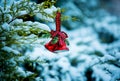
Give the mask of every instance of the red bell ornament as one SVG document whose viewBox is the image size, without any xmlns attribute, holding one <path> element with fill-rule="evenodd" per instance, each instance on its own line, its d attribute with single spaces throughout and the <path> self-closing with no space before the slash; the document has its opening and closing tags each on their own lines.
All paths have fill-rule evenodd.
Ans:
<svg viewBox="0 0 120 81">
<path fill-rule="evenodd" d="M 65 41 L 68 36 L 67 35 L 65 32 L 61 31 L 61 13 L 58 11 L 57 11 L 55 20 L 56 22 L 56 30 L 54 31 L 55 30 L 51 30 L 50 35 L 51 33 L 51 38 L 52 38 L 50 42 L 46 44 L 45 45 L 45 49 L 46 47 L 49 51 L 53 52 L 64 51 L 68 51 L 69 50 Z M 58 41 L 54 42 L 56 38 L 56 40 Z"/>
</svg>

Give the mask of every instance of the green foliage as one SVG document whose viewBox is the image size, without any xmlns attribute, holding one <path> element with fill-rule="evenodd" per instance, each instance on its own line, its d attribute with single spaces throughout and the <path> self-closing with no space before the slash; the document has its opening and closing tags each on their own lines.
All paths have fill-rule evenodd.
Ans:
<svg viewBox="0 0 120 81">
<path fill-rule="evenodd" d="M 55 17 L 55 14 L 46 14 L 48 13 L 44 12 L 44 9 L 48 8 L 52 6 L 54 2 L 47 3 L 47 1 L 44 2 L 40 4 L 37 4 L 33 2 L 30 2 L 30 0 L 22 0 L 17 2 L 13 2 L 12 5 L 8 6 L 7 5 L 7 0 L 4 0 L 4 6 L 1 6 L 0 4 L 0 81 L 35 81 L 35 78 L 39 77 L 37 76 L 39 75 L 37 70 L 32 70 L 34 71 L 29 70 L 23 65 L 27 64 L 34 69 L 34 67 L 30 65 L 34 63 L 37 64 L 43 63 L 43 62 L 39 60 L 32 60 L 29 58 L 22 58 L 25 57 L 25 53 L 28 49 L 29 50 L 31 51 L 35 45 L 36 44 L 43 44 L 37 41 L 40 38 L 46 38 L 50 37 L 50 34 L 48 30 L 45 30 L 41 28 L 45 26 L 41 26 L 44 25 L 38 22 L 33 22 L 28 19 L 27 21 L 27 17 L 29 18 L 33 17 L 38 13 L 39 13 L 46 17 L 53 18 Z M 19 73 L 19 68 L 22 68 L 23 74 L 20 71 Z M 47 7 L 46 6 L 47 4 L 51 6 Z M 27 74 L 27 73 L 32 73 L 28 75 Z M 24 73 L 25 75 L 25 76 L 23 75 Z M 25 71 L 23 70 L 27 70 Z"/>
<path fill-rule="evenodd" d="M 4 6 L 1 6 L 0 4 L 0 80 L 3 81 L 35 81 L 35 79 L 39 77 L 39 81 L 41 81 L 40 74 L 41 70 L 37 69 L 36 67 L 41 65 L 41 63 L 45 63 L 44 61 L 40 61 L 40 59 L 31 60 L 31 59 L 26 57 L 25 54 L 27 50 L 28 50 L 32 51 L 34 46 L 36 45 L 43 44 L 43 42 L 38 42 L 38 39 L 41 38 L 50 38 L 50 32 L 47 30 L 43 30 L 45 29 L 41 27 L 44 27 L 42 23 L 38 22 L 33 22 L 32 19 L 38 13 L 47 18 L 51 18 L 54 19 L 56 15 L 56 11 L 55 11 L 51 14 L 46 13 L 44 10 L 50 8 L 57 1 L 51 0 L 53 1 L 47 0 L 41 4 L 37 4 L 33 2 L 30 2 L 30 0 L 22 0 L 17 2 L 13 2 L 10 6 L 7 6 L 8 1 L 6 0 L 4 0 Z M 53 43 L 55 43 L 58 41 L 58 37 L 53 40 Z M 40 19 L 43 20 L 48 21 L 47 19 L 43 18 Z M 25 57 L 27 58 L 24 58 Z M 35 65 L 37 66 L 34 66 Z"/>
<path fill-rule="evenodd" d="M 74 16 L 72 17 L 64 15 L 62 15 L 61 18 L 62 21 L 70 20 L 75 21 L 80 21 L 80 19 L 78 19 L 78 18 Z"/>
<path fill-rule="evenodd" d="M 56 0 L 45 0 L 43 4 L 44 8 L 49 8 L 56 3 Z"/>
<path fill-rule="evenodd" d="M 70 44 L 68 40 L 67 38 L 65 41 L 67 45 L 71 45 Z"/>
<path fill-rule="evenodd" d="M 46 30 L 42 31 L 38 34 L 38 37 L 45 38 L 50 38 L 51 35 L 50 32 L 46 31 Z"/>
<path fill-rule="evenodd" d="M 100 57 L 103 57 L 104 56 L 102 52 L 101 54 L 101 52 L 96 50 L 94 53 L 96 55 Z"/>
<path fill-rule="evenodd" d="M 1 16 L 0 20 L 0 24 L 4 23 L 5 22 L 11 23 L 13 21 L 18 18 L 20 18 L 25 19 L 26 17 L 27 16 L 32 17 L 36 15 L 38 13 L 40 13 L 44 16 L 52 18 L 55 18 L 55 14 L 46 14 L 48 13 L 44 12 L 44 9 L 49 8 L 57 1 L 50 1 L 48 0 L 44 2 L 41 4 L 37 4 L 33 2 L 30 2 L 30 0 L 21 0 L 23 1 L 16 3 L 14 1 L 10 7 L 6 7 L 7 3 L 6 5 L 7 1 L 5 0 L 4 4 L 4 8 L 3 10 L 1 6 L 0 9 L 0 16 Z M 8 15 L 12 16 L 12 19 L 9 19 L 9 16 L 5 16 Z M 22 11 L 26 12 L 23 14 L 21 14 L 21 10 Z M 7 12 L 3 12 L 6 11 L 6 10 L 8 9 L 8 11 Z"/>
<path fill-rule="evenodd" d="M 52 44 L 54 44 L 58 42 L 58 37 L 54 37 L 52 40 Z"/>
</svg>

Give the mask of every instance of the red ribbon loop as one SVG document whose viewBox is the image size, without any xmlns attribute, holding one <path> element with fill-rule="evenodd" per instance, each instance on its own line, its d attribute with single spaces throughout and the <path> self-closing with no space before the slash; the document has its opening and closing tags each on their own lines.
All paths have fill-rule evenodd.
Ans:
<svg viewBox="0 0 120 81">
<path fill-rule="evenodd" d="M 66 41 L 64 40 L 68 37 L 66 33 L 62 31 L 63 32 L 55 31 L 52 30 L 50 33 L 51 33 L 51 38 L 58 37 L 58 38 L 59 45 L 61 45 Z"/>
</svg>

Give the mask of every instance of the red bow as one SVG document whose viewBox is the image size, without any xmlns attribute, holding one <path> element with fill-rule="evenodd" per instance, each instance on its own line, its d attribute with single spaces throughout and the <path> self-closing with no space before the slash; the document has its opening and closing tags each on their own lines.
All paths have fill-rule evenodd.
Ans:
<svg viewBox="0 0 120 81">
<path fill-rule="evenodd" d="M 63 32 L 55 31 L 52 30 L 50 33 L 51 33 L 51 38 L 58 37 L 58 44 L 61 45 L 64 43 L 66 38 L 68 37 L 66 33 L 62 31 Z"/>
</svg>

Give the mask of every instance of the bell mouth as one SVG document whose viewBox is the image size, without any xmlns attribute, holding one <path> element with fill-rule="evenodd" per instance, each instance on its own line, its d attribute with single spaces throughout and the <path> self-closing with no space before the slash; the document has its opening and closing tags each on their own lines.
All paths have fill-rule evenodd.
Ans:
<svg viewBox="0 0 120 81">
<path fill-rule="evenodd" d="M 65 52 L 69 51 L 69 49 L 65 49 L 63 50 L 57 50 L 53 52 L 55 53 Z"/>
<path fill-rule="evenodd" d="M 61 46 L 57 44 L 51 44 L 51 42 L 50 42 L 46 44 L 45 43 L 45 48 L 52 52 L 56 53 L 61 52 L 69 51 L 69 49 L 67 47 L 65 43 Z"/>
</svg>

